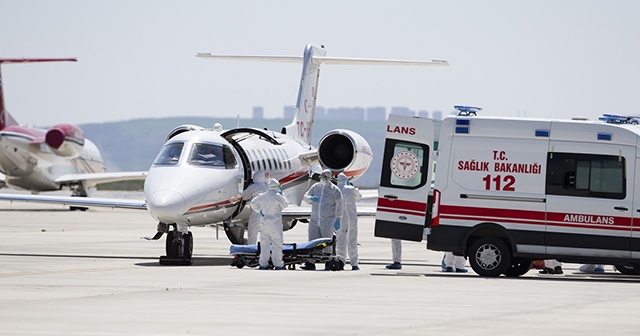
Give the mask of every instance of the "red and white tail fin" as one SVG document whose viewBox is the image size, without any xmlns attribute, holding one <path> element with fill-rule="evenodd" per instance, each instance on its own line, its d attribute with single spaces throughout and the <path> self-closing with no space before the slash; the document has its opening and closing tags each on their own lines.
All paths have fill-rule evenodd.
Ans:
<svg viewBox="0 0 640 336">
<path fill-rule="evenodd" d="M 289 56 L 245 56 L 213 55 L 209 53 L 199 53 L 195 57 L 218 60 L 232 60 L 282 62 L 293 62 L 298 63 L 302 62 L 303 66 L 295 114 L 292 123 L 284 127 L 284 130 L 289 137 L 311 144 L 311 139 L 316 103 L 320 64 L 324 63 L 331 64 L 343 64 L 350 65 L 354 64 L 369 65 L 393 65 L 426 66 L 448 66 L 448 61 L 415 61 L 395 60 L 373 59 L 343 58 L 325 57 L 326 52 L 323 46 L 319 47 L 309 43 L 305 48 L 303 57 Z"/>
<path fill-rule="evenodd" d="M 17 125 L 17 123 L 13 117 L 9 114 L 5 107 L 1 69 L 0 72 L 0 130 L 4 129 L 7 126 L 13 125 Z M 35 58 L 31 59 L 21 58 L 0 58 L 0 64 L 23 63 L 46 62 L 73 61 L 78 61 L 74 58 Z"/>
</svg>

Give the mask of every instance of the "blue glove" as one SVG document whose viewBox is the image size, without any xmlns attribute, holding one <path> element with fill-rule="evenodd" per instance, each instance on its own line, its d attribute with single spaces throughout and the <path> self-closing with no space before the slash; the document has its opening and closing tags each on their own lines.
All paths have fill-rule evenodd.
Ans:
<svg viewBox="0 0 640 336">
<path fill-rule="evenodd" d="M 340 226 L 341 220 L 340 219 L 336 219 L 335 223 L 334 224 L 334 229 L 337 230 L 341 227 Z"/>
<path fill-rule="evenodd" d="M 319 197 L 317 196 L 311 196 L 310 199 L 312 202 L 317 202 L 319 201 Z"/>
<path fill-rule="evenodd" d="M 265 217 L 261 209 L 260 212 L 261 217 Z"/>
</svg>

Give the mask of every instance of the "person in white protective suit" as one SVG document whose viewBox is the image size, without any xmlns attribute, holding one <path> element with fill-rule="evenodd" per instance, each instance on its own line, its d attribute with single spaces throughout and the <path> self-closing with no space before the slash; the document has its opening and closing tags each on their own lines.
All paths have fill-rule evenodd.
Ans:
<svg viewBox="0 0 640 336">
<path fill-rule="evenodd" d="M 339 188 L 331 182 L 332 172 L 326 168 L 320 175 L 320 181 L 316 183 L 305 193 L 304 198 L 305 202 L 312 204 L 312 210 L 308 228 L 308 237 L 309 241 L 320 238 L 331 238 L 334 230 L 339 228 L 342 215 L 342 194 Z M 315 260 L 308 260 L 302 268 L 309 270 L 315 270 Z M 323 251 L 327 254 L 332 252 L 330 245 Z M 328 262 L 325 266 L 326 270 L 330 269 Z"/>
<path fill-rule="evenodd" d="M 337 187 L 341 190 L 343 203 L 343 208 L 341 224 L 337 232 L 337 255 L 344 265 L 345 264 L 347 252 L 349 257 L 349 262 L 353 270 L 359 270 L 358 261 L 358 236 L 358 229 L 357 225 L 358 219 L 357 214 L 356 201 L 360 200 L 362 196 L 358 189 L 349 184 L 347 176 L 341 172 L 337 178 Z"/>
<path fill-rule="evenodd" d="M 254 198 L 259 194 L 265 192 L 269 189 L 266 179 L 265 173 L 262 171 L 256 171 L 253 177 L 253 181 L 244 191 L 242 197 L 243 201 L 250 201 Z M 247 245 L 255 245 L 257 242 L 257 238 L 259 230 L 260 220 L 260 216 L 259 212 L 251 211 L 247 227 Z"/>
<path fill-rule="evenodd" d="M 401 240 L 397 239 L 391 239 L 392 255 L 392 263 L 385 266 L 388 269 L 402 269 L 402 244 Z"/>
<path fill-rule="evenodd" d="M 543 270 L 539 271 L 539 273 L 544 274 L 563 274 L 562 265 L 562 263 L 554 259 L 547 259 L 545 260 L 544 261 L 545 267 Z"/>
<path fill-rule="evenodd" d="M 276 270 L 284 270 L 283 253 L 283 233 L 282 210 L 288 206 L 288 202 L 281 194 L 279 181 L 271 179 L 268 184 L 269 190 L 256 196 L 250 205 L 251 209 L 259 213 L 260 217 L 260 242 L 259 269 L 269 269 L 269 260 L 270 258 Z"/>
<path fill-rule="evenodd" d="M 469 271 L 465 267 L 465 258 L 461 256 L 456 256 L 451 252 L 445 252 L 442 261 L 442 272 L 452 272 L 465 273 Z"/>
</svg>

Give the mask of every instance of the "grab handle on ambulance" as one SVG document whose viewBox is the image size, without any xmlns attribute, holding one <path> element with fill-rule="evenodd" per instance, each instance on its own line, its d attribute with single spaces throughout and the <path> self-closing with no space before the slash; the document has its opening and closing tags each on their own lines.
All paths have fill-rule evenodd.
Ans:
<svg viewBox="0 0 640 336">
<path fill-rule="evenodd" d="M 398 197 L 394 195 L 384 195 L 383 197 L 388 199 L 390 200 L 394 200 L 398 199 Z"/>
<path fill-rule="evenodd" d="M 614 207 L 615 210 L 626 211 L 628 211 L 628 208 L 626 207 L 616 206 L 618 207 Z"/>
</svg>

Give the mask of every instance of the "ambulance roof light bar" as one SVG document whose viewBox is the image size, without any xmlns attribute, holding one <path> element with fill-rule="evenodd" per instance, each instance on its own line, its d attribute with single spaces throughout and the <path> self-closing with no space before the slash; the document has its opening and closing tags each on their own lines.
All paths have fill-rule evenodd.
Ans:
<svg viewBox="0 0 640 336">
<path fill-rule="evenodd" d="M 458 116 L 473 116 L 477 115 L 478 110 L 479 111 L 483 109 L 479 107 L 467 106 L 461 106 L 457 105 L 459 106 L 454 106 L 455 109 L 458 110 Z"/>
<path fill-rule="evenodd" d="M 640 117 L 636 116 L 625 116 L 610 114 L 603 114 L 603 116 L 597 119 L 606 123 L 615 124 L 633 124 L 637 125 L 640 124 Z"/>
</svg>

